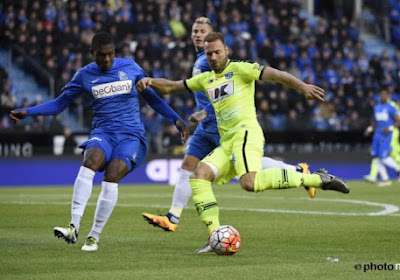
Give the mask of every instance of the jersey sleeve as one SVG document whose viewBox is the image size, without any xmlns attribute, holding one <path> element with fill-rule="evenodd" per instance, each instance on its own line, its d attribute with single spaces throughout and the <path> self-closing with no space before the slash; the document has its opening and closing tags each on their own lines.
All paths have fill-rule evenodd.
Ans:
<svg viewBox="0 0 400 280">
<path fill-rule="evenodd" d="M 172 124 L 176 125 L 176 121 L 177 119 L 181 120 L 181 121 L 185 127 L 187 126 L 183 119 L 179 117 L 173 109 L 161 98 L 150 88 L 143 91 L 141 93 L 142 96 L 150 106 L 152 108 L 157 112 L 160 114 Z M 176 128 L 179 130 L 179 127 Z"/>
<path fill-rule="evenodd" d="M 82 73 L 80 69 L 74 76 L 70 82 L 62 88 L 62 94 L 55 99 L 36 106 L 25 108 L 28 116 L 43 115 L 52 115 L 57 114 L 61 112 L 67 108 L 72 102 L 75 98 L 82 94 L 83 90 Z"/>
<path fill-rule="evenodd" d="M 239 70 L 241 76 L 244 80 L 249 82 L 257 80 L 261 80 L 261 76 L 265 66 L 261 65 L 257 63 L 241 62 L 242 63 L 238 63 Z"/>
<path fill-rule="evenodd" d="M 200 91 L 204 91 L 204 89 L 202 85 L 206 79 L 207 75 L 207 73 L 203 73 L 192 77 L 193 78 L 188 79 L 184 81 L 184 84 L 189 91 L 194 92 Z"/>
<path fill-rule="evenodd" d="M 66 84 L 61 90 L 62 94 L 66 95 L 67 97 L 71 98 L 71 101 L 80 95 L 84 92 L 83 82 L 85 74 L 80 70 L 75 73 L 75 74 L 71 80 L 71 81 Z"/>
<path fill-rule="evenodd" d="M 132 61 L 133 65 L 133 67 L 136 71 L 137 72 L 136 77 L 134 84 L 135 84 L 141 80 L 142 79 L 146 77 L 148 77 L 148 76 L 145 72 L 137 63 Z"/>
</svg>

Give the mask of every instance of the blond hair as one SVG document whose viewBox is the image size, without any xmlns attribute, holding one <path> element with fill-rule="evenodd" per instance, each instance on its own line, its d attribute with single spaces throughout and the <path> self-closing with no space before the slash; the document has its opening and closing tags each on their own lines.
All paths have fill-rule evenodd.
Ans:
<svg viewBox="0 0 400 280">
<path fill-rule="evenodd" d="M 212 30 L 212 27 L 210 19 L 206 17 L 200 17 L 196 19 L 194 23 L 201 24 L 208 24 L 211 28 Z"/>
</svg>

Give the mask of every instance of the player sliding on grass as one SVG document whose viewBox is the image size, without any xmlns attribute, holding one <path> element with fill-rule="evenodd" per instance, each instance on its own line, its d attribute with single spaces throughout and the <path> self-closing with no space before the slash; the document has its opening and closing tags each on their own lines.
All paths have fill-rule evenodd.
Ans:
<svg viewBox="0 0 400 280">
<path fill-rule="evenodd" d="M 95 34 L 92 40 L 91 51 L 95 61 L 79 70 L 72 79 L 62 90 L 62 94 L 56 99 L 37 106 L 15 110 L 11 112 L 10 116 L 15 123 L 26 116 L 57 114 L 62 111 L 76 98 L 82 94 L 88 94 L 90 101 L 90 106 L 94 113 L 90 138 L 80 146 L 84 149 L 83 163 L 76 178 L 74 186 L 71 209 L 71 223 L 67 228 L 55 227 L 54 232 L 57 237 L 62 237 L 67 243 L 75 243 L 77 240 L 80 224 L 87 202 L 91 195 L 95 172 L 105 170 L 102 186 L 102 190 L 98 199 L 93 226 L 82 249 L 84 251 L 96 251 L 98 247 L 99 237 L 117 201 L 119 181 L 138 166 L 146 156 L 148 147 L 143 124 L 140 117 L 139 96 L 134 84 L 146 76 L 143 70 L 133 61 L 115 58 L 115 44 L 110 34 L 102 32 Z M 166 103 L 152 90 L 145 90 L 142 95 L 151 107 L 161 114 L 180 130 L 184 141 L 188 140 L 189 132 L 186 125 Z"/>
<path fill-rule="evenodd" d="M 143 213 L 143 217 L 150 223 L 167 231 L 175 231 L 177 230 L 180 217 L 183 210 L 191 196 L 192 192 L 189 182 L 189 178 L 201 160 L 214 149 L 219 146 L 220 139 L 214 110 L 211 110 L 206 118 L 200 122 L 191 138 L 180 169 L 179 177 L 174 190 L 172 204 L 170 209 L 166 215 L 156 215 L 148 213 Z M 193 68 L 192 75 L 194 76 L 204 72 L 212 70 L 207 61 L 204 49 L 204 38 L 213 30 L 209 18 L 203 17 L 196 19 L 192 27 L 191 37 L 197 53 L 197 58 Z M 286 169 L 295 170 L 306 173 L 310 173 L 308 165 L 304 162 L 297 165 L 290 165 L 280 161 L 277 161 L 267 157 L 262 157 L 262 169 L 277 167 Z M 196 102 L 198 111 L 200 111 L 210 104 L 208 97 L 203 91 L 195 91 L 194 95 Z M 312 199 L 315 195 L 315 188 L 307 188 L 308 194 Z"/>
<path fill-rule="evenodd" d="M 274 168 L 262 170 L 261 159 L 263 155 L 264 135 L 256 117 L 254 94 L 255 90 L 255 80 L 259 80 L 277 82 L 300 91 L 308 99 L 323 101 L 324 90 L 314 85 L 306 84 L 288 73 L 269 67 L 263 67 L 256 63 L 235 62 L 228 59 L 228 48 L 221 33 L 212 32 L 206 36 L 204 48 L 206 56 L 212 71 L 202 73 L 184 81 L 174 81 L 163 79 L 145 78 L 135 85 L 140 92 L 150 87 L 161 93 L 166 94 L 205 91 L 215 111 L 219 133 L 221 137 L 220 145 L 201 161 L 199 165 L 190 177 L 189 181 L 193 192 L 193 201 L 202 221 L 210 233 L 220 225 L 219 218 L 219 209 L 211 187 L 212 180 L 220 185 L 230 181 L 233 177 L 238 176 L 241 187 L 249 192 L 258 192 L 270 189 L 281 189 L 303 187 L 312 187 L 348 193 L 349 189 L 345 182 L 337 177 L 318 170 L 313 174 L 305 174 L 289 170 Z M 203 110 L 197 113 L 191 118 L 200 121 L 208 114 Z M 213 109 L 209 106 L 205 109 L 209 112 Z"/>
</svg>

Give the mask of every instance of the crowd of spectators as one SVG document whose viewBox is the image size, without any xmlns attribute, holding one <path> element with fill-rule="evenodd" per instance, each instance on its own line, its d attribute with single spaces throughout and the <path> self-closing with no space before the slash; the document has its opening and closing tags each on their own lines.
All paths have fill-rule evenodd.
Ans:
<svg viewBox="0 0 400 280">
<path fill-rule="evenodd" d="M 215 0 L 201 1 L 155 0 L 151 1 L 137 0 L 69 0 L 25 0 L 17 2 L 7 1 L 0 7 L 1 41 L 8 45 L 16 44 L 51 73 L 55 73 L 57 95 L 79 68 L 92 61 L 89 50 L 92 36 L 98 31 L 109 31 L 117 43 L 117 56 L 135 60 L 150 76 L 174 79 L 184 79 L 191 76 L 191 69 L 195 60 L 194 46 L 190 38 L 192 21 L 199 16 L 208 16 L 216 30 L 222 32 L 231 51 L 231 58 L 255 61 L 287 71 L 305 81 L 319 85 L 326 90 L 326 103 L 306 101 L 303 96 L 279 85 L 268 83 L 257 83 L 256 92 L 257 115 L 261 125 L 267 131 L 302 130 L 335 131 L 362 130 L 369 124 L 373 106 L 376 101 L 376 94 L 381 86 L 388 86 L 395 99 L 400 88 L 400 49 L 392 57 L 385 51 L 379 56 L 369 56 L 359 35 L 355 20 L 343 14 L 321 15 L 317 18 L 310 18 L 301 13 L 299 0 L 262 1 L 258 0 Z M 150 107 L 143 105 L 142 110 L 144 121 L 154 149 L 158 149 L 173 139 L 162 136 L 171 134 L 162 119 L 152 111 Z M 196 110 L 193 95 L 186 95 L 163 97 L 180 115 L 186 118 Z M 13 105 L 24 106 L 18 99 Z"/>
</svg>

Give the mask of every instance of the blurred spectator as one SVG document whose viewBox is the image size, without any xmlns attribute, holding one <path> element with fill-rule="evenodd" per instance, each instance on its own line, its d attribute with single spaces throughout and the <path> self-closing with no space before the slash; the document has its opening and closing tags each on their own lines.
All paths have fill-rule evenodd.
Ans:
<svg viewBox="0 0 400 280">
<path fill-rule="evenodd" d="M 306 101 L 301 97 L 273 84 L 257 85 L 256 101 L 258 119 L 265 130 L 293 130 L 301 121 L 303 129 L 334 130 L 361 129 L 368 119 L 378 87 L 389 84 L 395 93 L 400 93 L 400 49 L 392 56 L 387 52 L 370 56 L 364 45 L 349 6 L 351 1 L 321 1 L 317 9 L 318 19 L 301 15 L 299 0 L 265 1 L 256 0 L 164 1 L 91 0 L 87 1 L 35 0 L 31 1 L 11 1 L 0 17 L 2 29 L 1 39 L 5 47 L 16 44 L 56 77 L 56 94 L 75 73 L 77 69 L 93 60 L 84 46 L 90 44 L 93 34 L 101 30 L 110 32 L 120 44 L 116 48 L 118 56 L 136 60 L 152 77 L 165 77 L 173 79 L 184 79 L 190 76 L 194 58 L 193 46 L 190 39 L 192 20 L 201 15 L 207 15 L 213 24 L 214 29 L 222 32 L 235 58 L 255 61 L 285 70 L 307 82 L 316 83 L 326 89 L 326 99 L 332 106 Z M 393 43 L 400 47 L 400 1 L 385 1 L 381 2 L 369 1 L 365 3 L 367 7 L 375 3 L 373 7 L 381 17 L 378 29 L 385 33 L 385 17 L 389 20 Z M 35 97 L 19 100 L 8 78 L 2 79 L 1 92 L 1 116 L 17 105 L 27 106 Z M 150 132 L 152 151 L 162 151 L 160 135 L 163 129 L 162 122 L 145 107 L 142 116 Z M 169 99 L 172 106 L 183 115 L 187 116 L 193 111 L 192 98 L 177 96 Z M 28 129 L 44 130 L 39 120 Z M 71 108 L 71 112 L 76 113 L 76 108 Z M 3 128 L 10 127 L 4 123 Z M 303 127 L 309 123 L 311 127 Z"/>
<path fill-rule="evenodd" d="M 168 125 L 162 135 L 162 142 L 163 150 L 164 154 L 173 155 L 178 155 L 182 154 L 183 150 L 183 148 L 181 138 L 179 133 L 173 125 Z"/>
<path fill-rule="evenodd" d="M 69 127 L 65 127 L 63 130 L 63 134 L 65 138 L 64 144 L 63 147 L 63 155 L 73 155 L 74 153 L 75 148 L 77 147 L 77 143 L 72 134 L 72 132 L 70 128 Z"/>
<path fill-rule="evenodd" d="M 58 114 L 53 116 L 51 122 L 50 122 L 48 131 L 52 133 L 62 133 L 64 130 L 64 134 L 65 134 L 65 130 L 61 120 L 61 114 Z M 70 130 L 69 127 L 68 129 Z"/>
</svg>

